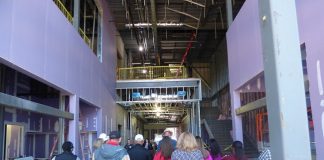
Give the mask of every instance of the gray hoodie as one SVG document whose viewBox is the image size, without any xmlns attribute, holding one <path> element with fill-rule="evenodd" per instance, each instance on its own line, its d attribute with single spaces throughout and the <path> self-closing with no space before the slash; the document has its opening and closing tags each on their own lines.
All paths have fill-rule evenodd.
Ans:
<svg viewBox="0 0 324 160">
<path fill-rule="evenodd" d="M 103 144 L 102 146 L 97 149 L 94 153 L 94 156 L 95 160 L 129 160 L 129 156 L 126 150 L 122 147 L 118 145 L 119 146 L 116 146 L 108 144 Z"/>
</svg>

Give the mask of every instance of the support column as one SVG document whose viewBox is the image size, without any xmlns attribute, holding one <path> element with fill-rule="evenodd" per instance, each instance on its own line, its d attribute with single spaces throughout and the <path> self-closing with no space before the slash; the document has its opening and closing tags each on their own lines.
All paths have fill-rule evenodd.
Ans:
<svg viewBox="0 0 324 160">
<path fill-rule="evenodd" d="M 80 142 L 79 144 L 80 138 L 79 125 L 79 97 L 78 97 L 75 95 L 71 95 L 69 99 L 69 111 L 74 114 L 74 119 L 70 121 L 69 122 L 69 127 L 68 140 L 72 142 L 73 143 L 75 147 L 74 148 L 74 152 L 77 156 L 79 154 L 79 150 Z"/>
<path fill-rule="evenodd" d="M 61 147 L 63 143 L 65 138 L 64 137 L 64 118 L 59 118 L 59 129 L 57 139 L 58 137 L 58 142 L 57 144 L 58 148 L 58 152 L 61 153 L 63 152 L 62 147 Z M 60 104 L 59 108 L 61 111 L 65 111 L 65 96 L 62 96 L 61 94 L 60 99 L 60 103 L 58 104 Z"/>
<path fill-rule="evenodd" d="M 129 116 L 130 130 L 130 135 L 129 139 L 133 139 L 133 133 L 132 120 L 132 112 L 129 112 Z"/>
<path fill-rule="evenodd" d="M 73 24 L 74 28 L 78 31 L 80 24 L 80 0 L 74 0 L 74 4 L 73 19 Z"/>
<path fill-rule="evenodd" d="M 5 138 L 4 131 L 5 130 L 4 127 L 5 127 L 4 124 L 4 108 L 5 108 L 4 106 L 0 106 L 0 157 L 1 155 L 0 159 L 4 159 L 4 145 L 3 147 L 4 141 L 4 136 Z"/>
<path fill-rule="evenodd" d="M 233 15 L 232 4 L 232 0 L 226 0 L 226 7 L 227 15 L 227 19 L 228 29 L 231 24 L 232 24 L 233 20 Z"/>
<path fill-rule="evenodd" d="M 198 122 L 197 120 L 198 124 L 198 128 L 197 126 L 198 131 L 197 131 L 199 136 L 201 136 L 201 126 L 200 111 L 200 103 L 198 100 L 197 105 L 197 118 Z"/>
<path fill-rule="evenodd" d="M 232 113 L 232 135 L 233 141 L 238 140 L 243 142 L 243 132 L 242 123 L 242 119 L 240 115 L 236 115 L 235 110 L 240 107 L 240 97 L 238 92 L 234 91 L 231 92 L 233 92 L 232 105 L 232 109 L 231 107 Z"/>
<path fill-rule="evenodd" d="M 311 160 L 310 145 L 306 108 L 304 82 L 302 68 L 302 63 L 298 30 L 295 0 L 289 0 L 284 1 L 280 0 L 261 0 L 259 2 L 260 24 L 263 49 L 264 69 L 266 89 L 267 107 L 269 117 L 270 141 L 272 155 L 272 159 L 298 159 Z"/>
<path fill-rule="evenodd" d="M 190 119 L 191 125 L 191 133 L 194 134 L 195 132 L 195 122 L 194 113 L 195 115 L 194 108 L 194 103 L 192 104 L 191 113 Z"/>
</svg>

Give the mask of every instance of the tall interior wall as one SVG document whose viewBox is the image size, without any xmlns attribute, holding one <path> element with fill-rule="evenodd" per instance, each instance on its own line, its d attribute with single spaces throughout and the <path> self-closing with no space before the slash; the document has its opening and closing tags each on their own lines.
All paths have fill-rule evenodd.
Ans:
<svg viewBox="0 0 324 160">
<path fill-rule="evenodd" d="M 98 110 L 96 124 L 95 128 L 99 133 L 117 129 L 116 111 L 115 98 L 116 65 L 117 61 L 116 36 L 116 29 L 113 23 L 109 21 L 112 17 L 107 5 L 106 1 L 98 1 L 103 9 L 102 16 L 102 63 L 84 41 L 79 34 L 54 3 L 52 0 L 33 0 L 29 1 L 9 0 L 0 1 L 0 20 L 4 23 L 0 27 L 0 33 L 2 36 L 0 46 L 0 62 L 20 72 L 60 91 L 61 95 L 75 96 L 77 99 L 75 106 L 69 106 L 74 112 L 75 121 L 79 121 L 79 112 L 83 106 L 78 104 L 79 100 L 83 100 L 95 107 Z M 75 137 L 72 141 L 78 146 L 78 131 L 73 131 L 68 133 Z M 76 127 L 80 122 L 72 122 Z M 53 105 L 58 107 L 58 103 Z M 78 148 L 74 149 L 78 152 Z"/>
<path fill-rule="evenodd" d="M 259 19 L 258 0 L 251 0 L 245 2 L 238 15 L 227 32 L 227 39 L 229 67 L 230 89 L 232 105 L 232 109 L 234 110 L 240 106 L 240 96 L 238 90 L 248 82 L 254 79 L 263 71 L 263 66 L 262 51 Z M 323 131 L 324 125 L 323 117 L 324 110 L 321 105 L 322 88 L 321 90 L 323 75 L 320 71 L 324 69 L 320 62 L 324 59 L 323 55 L 324 47 L 321 43 L 324 35 L 324 26 L 323 15 L 319 14 L 323 9 L 324 2 L 320 0 L 316 0 L 311 3 L 308 1 L 297 0 L 296 2 L 300 41 L 301 45 L 305 43 L 306 49 L 306 60 L 309 83 L 310 101 L 311 101 L 316 145 L 316 155 L 317 159 L 324 159 L 324 153 L 322 151 L 324 147 Z M 232 116 L 235 121 L 233 124 L 234 130 L 234 135 L 236 139 L 241 139 L 242 132 L 241 119 L 233 113 Z"/>
</svg>

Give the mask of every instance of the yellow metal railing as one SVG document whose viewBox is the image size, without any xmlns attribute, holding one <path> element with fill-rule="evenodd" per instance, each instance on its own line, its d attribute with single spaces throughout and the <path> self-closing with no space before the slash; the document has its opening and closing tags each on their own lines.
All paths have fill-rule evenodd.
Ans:
<svg viewBox="0 0 324 160">
<path fill-rule="evenodd" d="M 73 18 L 72 16 L 61 1 L 59 0 L 54 0 L 54 2 L 62 12 L 71 24 L 73 23 Z M 84 40 L 87 45 L 92 49 L 91 45 L 91 41 L 86 35 L 84 31 L 80 28 L 79 27 L 78 31 L 80 35 Z"/>
<path fill-rule="evenodd" d="M 180 79 L 187 78 L 187 72 L 185 67 L 183 66 L 147 66 L 145 67 L 139 67 L 123 68 L 119 68 L 118 71 L 118 80 L 123 80 L 142 79 Z"/>
<path fill-rule="evenodd" d="M 54 0 L 55 3 L 62 12 L 66 17 L 71 24 L 73 22 L 73 18 L 69 12 L 65 7 L 63 3 L 59 0 Z"/>
<path fill-rule="evenodd" d="M 79 31 L 78 29 L 80 35 L 84 40 L 86 44 L 88 44 L 89 47 L 92 48 L 91 45 L 91 41 L 86 35 L 84 31 L 80 28 L 79 27 Z"/>
</svg>

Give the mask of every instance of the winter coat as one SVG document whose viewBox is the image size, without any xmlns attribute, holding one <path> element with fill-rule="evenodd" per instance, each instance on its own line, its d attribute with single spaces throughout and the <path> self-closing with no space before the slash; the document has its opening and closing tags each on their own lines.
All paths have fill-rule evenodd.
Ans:
<svg viewBox="0 0 324 160">
<path fill-rule="evenodd" d="M 104 144 L 102 146 L 95 151 L 94 156 L 94 160 L 129 160 L 129 156 L 125 148 L 122 147 L 118 145 Z"/>
<path fill-rule="evenodd" d="M 141 145 L 139 144 L 137 144 L 133 146 L 128 152 L 129 156 L 130 156 L 130 160 L 152 160 L 152 156 L 150 152 Z"/>
</svg>

